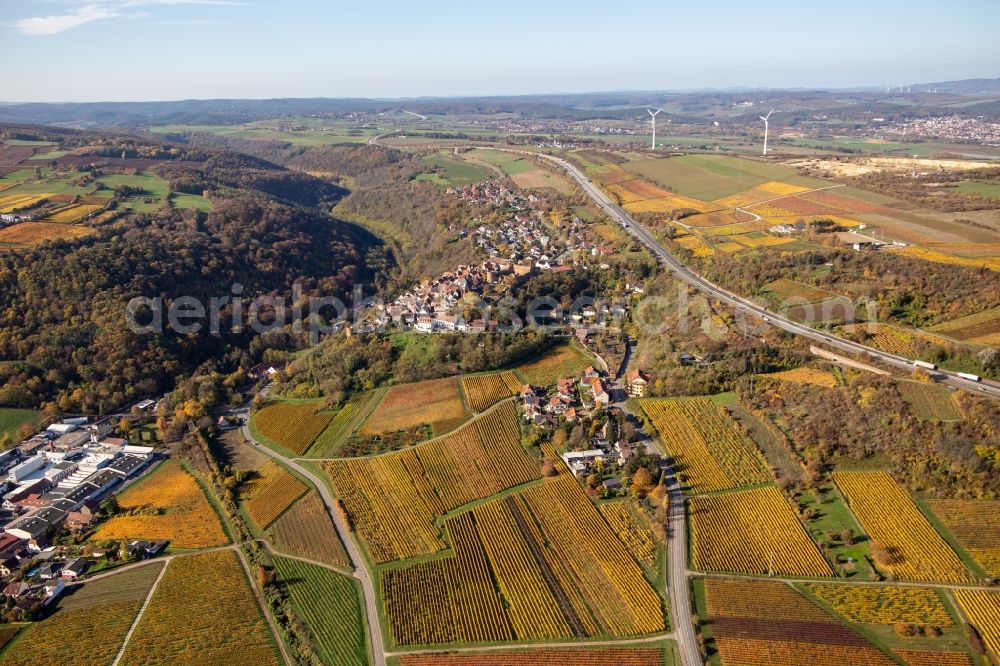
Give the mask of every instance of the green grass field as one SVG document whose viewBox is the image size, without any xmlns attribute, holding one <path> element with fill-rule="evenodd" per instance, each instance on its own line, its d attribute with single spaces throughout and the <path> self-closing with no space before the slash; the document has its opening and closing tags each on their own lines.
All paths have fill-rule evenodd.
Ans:
<svg viewBox="0 0 1000 666">
<path fill-rule="evenodd" d="M 0 408 L 0 435 L 9 434 L 11 438 L 16 438 L 18 430 L 26 423 L 38 424 L 42 417 L 42 412 L 28 409 L 18 409 Z"/>
<path fill-rule="evenodd" d="M 460 187 L 484 180 L 489 179 L 493 174 L 485 169 L 466 162 L 455 160 L 440 154 L 435 154 L 423 158 L 422 162 L 436 170 L 431 173 L 418 174 L 414 180 L 434 182 L 439 185 Z"/>
<path fill-rule="evenodd" d="M 98 179 L 106 187 L 98 192 L 99 195 L 110 195 L 114 189 L 122 185 L 143 188 L 143 193 L 129 197 L 125 200 L 124 205 L 139 211 L 150 212 L 161 207 L 163 198 L 167 195 L 168 187 L 167 181 L 157 176 L 142 174 L 129 175 L 125 174 L 106 174 Z M 148 204 L 145 199 L 154 199 Z"/>
<path fill-rule="evenodd" d="M 1000 182 L 994 181 L 987 182 L 973 181 L 960 183 L 952 188 L 960 192 L 975 194 L 986 197 L 1000 199 Z"/>
<path fill-rule="evenodd" d="M 803 493 L 799 498 L 799 502 L 808 510 L 813 510 L 812 519 L 804 522 L 813 540 L 820 544 L 838 572 L 847 578 L 860 581 L 871 580 L 874 574 L 865 558 L 871 555 L 869 544 L 860 526 L 848 509 L 846 504 L 836 489 L 828 487 L 819 489 L 818 493 Z M 838 539 L 830 539 L 829 534 L 839 534 L 845 529 L 852 530 L 856 543 L 849 545 L 844 544 Z M 848 564 L 848 559 L 853 559 L 854 564 Z"/>
<path fill-rule="evenodd" d="M 53 150 L 46 152 L 33 155 L 28 161 L 47 160 L 53 160 L 68 154 L 68 151 L 64 150 Z"/>
<path fill-rule="evenodd" d="M 2 191 L 3 195 L 48 193 L 48 194 L 92 195 L 93 185 L 76 186 L 70 181 L 78 175 L 71 173 L 62 178 L 47 168 L 40 168 L 40 180 L 35 177 L 36 169 L 21 169 L 0 179 L 3 184 L 15 182 L 20 184 Z M 124 202 L 124 206 L 143 211 L 151 211 L 159 208 L 168 191 L 169 184 L 165 179 L 149 174 L 106 174 L 97 179 L 105 187 L 95 193 L 99 196 L 111 196 L 115 188 L 121 185 L 140 187 L 145 191 L 141 194 L 130 197 Z M 208 211 L 212 204 L 198 195 L 180 195 L 182 203 L 178 208 L 196 207 Z M 153 203 L 145 203 L 147 198 L 153 199 Z"/>
<path fill-rule="evenodd" d="M 685 155 L 677 157 L 630 162 L 623 165 L 626 170 L 679 194 L 707 201 L 717 200 L 743 191 L 772 180 L 780 181 L 805 187 L 822 187 L 827 183 L 798 175 L 791 167 L 727 156 L 707 155 Z"/>
<path fill-rule="evenodd" d="M 518 366 L 515 371 L 527 383 L 538 386 L 550 386 L 555 384 L 559 378 L 576 377 L 586 368 L 595 365 L 594 359 L 575 344 L 571 343 L 553 349 L 534 361 Z"/>
<path fill-rule="evenodd" d="M 180 210 L 192 208 L 207 212 L 212 211 L 212 203 L 207 199 L 199 195 L 195 195 L 182 193 L 174 193 L 171 197 L 171 203 L 174 208 Z"/>
<path fill-rule="evenodd" d="M 947 387 L 906 380 L 899 380 L 896 385 L 902 397 L 911 407 L 918 418 L 925 420 L 948 421 L 959 421 L 963 419 L 962 411 L 952 395 L 952 391 Z"/>
<path fill-rule="evenodd" d="M 157 134 L 174 134 L 201 133 L 240 139 L 280 141 L 303 146 L 316 146 L 343 143 L 364 143 L 380 131 L 374 128 L 362 128 L 353 124 L 321 123 L 314 119 L 295 119 L 288 123 L 282 122 L 279 127 L 278 121 L 266 121 L 237 125 L 189 125 L 179 124 L 151 127 L 150 131 Z M 279 129 L 287 126 L 304 127 L 300 130 Z"/>
<path fill-rule="evenodd" d="M 313 646 L 323 662 L 331 664 L 364 666 L 368 664 L 364 626 L 358 585 L 348 577 L 325 568 L 290 559 L 275 557 L 274 562 L 279 576 L 286 584 L 293 604 L 309 630 L 313 640 Z"/>
<path fill-rule="evenodd" d="M 13 146 L 53 146 L 57 145 L 55 142 L 41 141 L 8 139 L 4 141 L 5 144 Z"/>
<path fill-rule="evenodd" d="M 475 149 L 466 154 L 470 157 L 497 166 L 510 176 L 536 169 L 535 165 L 526 159 L 515 154 L 491 150 L 483 150 Z"/>
</svg>

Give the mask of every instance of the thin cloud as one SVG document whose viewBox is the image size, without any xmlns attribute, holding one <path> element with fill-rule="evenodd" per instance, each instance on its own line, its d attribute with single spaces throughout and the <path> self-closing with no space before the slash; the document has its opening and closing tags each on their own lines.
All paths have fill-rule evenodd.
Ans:
<svg viewBox="0 0 1000 666">
<path fill-rule="evenodd" d="M 85 5 L 76 10 L 63 14 L 40 17 L 31 17 L 18 20 L 14 23 L 14 28 L 26 36 L 52 36 L 81 26 L 96 21 L 120 17 L 121 13 L 106 6 L 96 5 Z"/>
<path fill-rule="evenodd" d="M 248 3 L 235 0 L 124 0 L 119 2 L 96 4 L 87 4 L 62 14 L 24 18 L 16 21 L 11 25 L 20 33 L 27 36 L 53 36 L 79 27 L 91 22 L 126 17 L 134 18 L 149 17 L 149 12 L 125 12 L 124 10 L 149 7 L 188 6 L 206 6 L 235 7 L 248 6 Z M 173 24 L 200 24 L 198 19 L 182 20 Z"/>
</svg>

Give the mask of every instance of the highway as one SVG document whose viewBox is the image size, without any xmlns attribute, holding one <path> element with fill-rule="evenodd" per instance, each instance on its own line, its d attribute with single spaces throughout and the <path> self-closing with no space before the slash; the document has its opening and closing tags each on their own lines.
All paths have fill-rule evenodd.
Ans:
<svg viewBox="0 0 1000 666">
<path fill-rule="evenodd" d="M 565 160 L 551 155 L 503 149 L 495 149 L 533 155 L 556 164 L 570 175 L 590 198 L 610 217 L 618 222 L 623 228 L 640 242 L 669 270 L 681 281 L 724 303 L 730 305 L 744 316 L 752 315 L 770 325 L 841 351 L 855 354 L 867 359 L 880 361 L 886 365 L 908 373 L 917 368 L 911 360 L 820 331 L 794 321 L 724 289 L 695 273 L 667 251 L 646 229 L 635 221 L 626 211 L 611 200 L 577 168 Z M 976 382 L 960 377 L 954 372 L 943 370 L 935 370 L 931 373 L 937 381 L 969 392 L 992 397 L 1000 398 L 1000 383 L 986 381 Z"/>
<path fill-rule="evenodd" d="M 260 452 L 278 460 L 310 481 L 316 488 L 330 515 L 355 571 L 351 574 L 361 583 L 364 598 L 369 636 L 370 663 L 376 666 L 384 666 L 386 662 L 386 655 L 383 642 L 381 626 L 372 578 L 360 553 L 342 513 L 338 511 L 331 493 L 322 480 L 290 458 L 283 456 L 254 439 L 248 427 L 244 425 L 242 429 L 246 441 L 250 443 Z"/>
</svg>

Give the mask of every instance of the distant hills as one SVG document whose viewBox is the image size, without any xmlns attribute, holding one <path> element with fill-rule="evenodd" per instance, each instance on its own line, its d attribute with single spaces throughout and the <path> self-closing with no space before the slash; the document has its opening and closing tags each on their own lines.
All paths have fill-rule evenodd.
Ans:
<svg viewBox="0 0 1000 666">
<path fill-rule="evenodd" d="M 1000 96 L 1000 78 L 978 79 L 904 85 L 909 89 L 905 104 L 885 99 L 885 92 L 876 88 L 826 89 L 735 88 L 724 90 L 679 91 L 629 91 L 539 95 L 391 99 L 301 98 L 247 100 L 228 99 L 139 102 L 44 103 L 0 103 L 0 122 L 57 125 L 79 128 L 124 127 L 171 124 L 227 124 L 274 118 L 353 112 L 375 113 L 397 111 L 403 107 L 424 114 L 485 115 L 512 113 L 523 117 L 568 120 L 631 118 L 644 106 L 668 104 L 667 113 L 677 122 L 704 122 L 728 114 L 733 106 L 746 99 L 782 106 L 788 112 L 820 112 L 825 110 L 892 111 L 880 108 L 888 105 L 901 113 L 919 116 L 961 113 L 994 115 L 998 113 L 997 99 L 986 99 L 970 104 L 962 98 Z"/>
<path fill-rule="evenodd" d="M 936 91 L 940 93 L 944 93 L 971 96 L 978 96 L 1000 94 L 1000 78 L 977 78 L 952 81 L 919 84 L 911 86 L 914 92 Z"/>
</svg>

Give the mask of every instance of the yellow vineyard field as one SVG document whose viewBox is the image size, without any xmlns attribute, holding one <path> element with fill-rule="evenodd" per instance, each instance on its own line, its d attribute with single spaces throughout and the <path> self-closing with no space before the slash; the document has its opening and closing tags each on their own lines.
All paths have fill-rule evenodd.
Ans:
<svg viewBox="0 0 1000 666">
<path fill-rule="evenodd" d="M 967 654 L 960 652 L 946 652 L 896 649 L 895 652 L 904 662 L 908 666 L 973 666 L 973 663 Z"/>
<path fill-rule="evenodd" d="M 261 529 L 265 529 L 297 499 L 309 490 L 304 484 L 277 463 L 269 460 L 258 472 L 259 476 L 246 483 L 240 490 L 241 499 L 247 512 L 251 518 Z"/>
<path fill-rule="evenodd" d="M 174 665 L 179 663 L 253 665 L 280 664 L 275 645 L 236 553 L 229 549 L 175 559 L 170 562 L 123 655 L 122 663 L 140 666 Z"/>
<path fill-rule="evenodd" d="M 298 455 L 303 454 L 324 429 L 333 417 L 333 412 L 321 411 L 321 402 L 294 403 L 278 402 L 267 405 L 253 415 L 252 424 L 263 436 Z"/>
<path fill-rule="evenodd" d="M 525 514 L 535 518 L 542 533 L 535 536 L 536 542 L 545 544 L 545 559 L 574 607 L 585 603 L 604 632 L 615 635 L 631 635 L 656 632 L 665 629 L 661 600 L 644 576 L 642 570 L 567 470 L 561 467 L 558 477 L 546 479 L 543 484 L 525 491 L 517 497 Z M 583 608 L 575 613 L 583 620 Z M 529 529 L 535 524 L 528 520 Z"/>
<path fill-rule="evenodd" d="M 660 631 L 664 628 L 661 602 L 622 543 L 618 541 L 595 508 L 565 468 L 558 477 L 547 479 L 542 485 L 504 499 L 494 500 L 445 521 L 454 553 L 441 558 L 383 572 L 381 582 L 393 642 L 400 645 L 498 640 L 544 640 L 606 634 L 624 636 Z"/>
<path fill-rule="evenodd" d="M 475 412 L 481 412 L 504 399 L 517 394 L 520 388 L 520 381 L 512 371 L 500 373 L 462 377 L 462 386 L 470 406 Z"/>
<path fill-rule="evenodd" d="M 715 204 L 675 194 L 670 196 L 653 199 L 647 199 L 627 203 L 623 206 L 629 211 L 637 213 L 647 212 L 656 213 L 666 213 L 680 209 L 687 208 L 702 212 L 712 211 L 718 208 Z"/>
<path fill-rule="evenodd" d="M 855 333 L 859 332 L 865 335 L 867 343 L 889 353 L 910 357 L 916 354 L 914 347 L 914 336 L 910 333 L 881 324 L 873 323 L 853 324 L 842 327 L 844 333 Z"/>
<path fill-rule="evenodd" d="M 500 405 L 449 435 L 405 450 L 369 458 L 330 462 L 326 468 L 355 528 L 364 539 L 376 563 L 437 552 L 443 548 L 433 517 L 466 504 L 538 478 L 538 464 L 521 446 L 518 416 L 512 401 Z"/>
<path fill-rule="evenodd" d="M 625 544 L 636 559 L 643 564 L 651 565 L 655 562 L 656 541 L 649 524 L 648 519 L 638 516 L 634 510 L 630 508 L 626 502 L 614 502 L 612 503 L 602 503 L 599 507 L 600 511 L 620 540 Z"/>
<path fill-rule="evenodd" d="M 971 582 L 975 580 L 956 554 L 938 533 L 905 492 L 885 472 L 835 472 L 832 478 L 846 497 L 849 506 L 871 539 L 884 547 L 892 560 L 886 567 L 898 578 L 918 581 Z"/>
<path fill-rule="evenodd" d="M 797 518 L 792 509 L 776 487 L 771 486 L 717 496 L 692 498 L 689 503 L 693 566 L 699 569 L 761 575 L 783 575 L 807 577 L 821 577 L 832 576 L 832 570 Z"/>
<path fill-rule="evenodd" d="M 897 251 L 904 255 L 937 263 L 974 267 L 981 267 L 1000 272 L 1000 257 L 962 257 L 926 248 L 910 246 Z"/>
<path fill-rule="evenodd" d="M 9 213 L 36 205 L 44 201 L 52 195 L 46 194 L 18 195 L 5 195 L 0 202 L 0 213 L 4 214 Z"/>
<path fill-rule="evenodd" d="M 927 502 L 931 510 L 958 541 L 990 576 L 1000 577 L 1000 500 L 931 500 Z"/>
<path fill-rule="evenodd" d="M 990 591 L 955 589 L 954 594 L 961 608 L 968 618 L 972 625 L 976 627 L 987 647 L 996 657 L 1000 657 L 1000 591 Z"/>
<path fill-rule="evenodd" d="M 45 218 L 45 221 L 64 224 L 72 224 L 78 222 L 93 213 L 102 209 L 104 205 L 88 205 L 81 204 L 77 205 L 72 205 L 61 209 Z"/>
<path fill-rule="evenodd" d="M 642 196 L 638 193 L 632 192 L 621 186 L 621 184 L 609 184 L 604 187 L 605 190 L 620 202 L 625 204 L 643 200 L 647 198 Z"/>
<path fill-rule="evenodd" d="M 381 576 L 381 588 L 393 642 L 398 645 L 464 642 L 506 641 L 515 638 L 514 630 L 499 595 L 493 587 L 486 552 L 476 530 L 471 513 L 466 513 L 448 521 L 448 531 L 455 554 L 443 558 L 406 567 L 384 571 Z"/>
<path fill-rule="evenodd" d="M 732 241 L 725 241 L 727 242 L 717 243 L 714 246 L 716 250 L 728 253 L 740 252 L 746 250 L 747 248 L 739 243 Z"/>
<path fill-rule="evenodd" d="M 228 540 L 216 514 L 197 482 L 178 463 L 170 461 L 161 464 L 160 469 L 119 495 L 118 502 L 123 511 L 133 510 L 143 512 L 132 516 L 115 516 L 101 524 L 92 540 L 128 539 L 168 540 L 175 548 L 202 548 L 226 544 Z M 153 513 L 160 509 L 163 513 Z"/>
<path fill-rule="evenodd" d="M 154 581 L 162 569 L 164 563 L 151 563 L 105 578 L 86 583 L 58 601 L 58 608 L 40 621 L 25 625 L 3 624 L 0 630 L 7 630 L 0 638 L 1 661 L 6 666 L 36 666 L 40 664 L 59 664 L 63 666 L 88 666 L 112 663 Z M 7 640 L 14 638 L 9 632 L 17 633 L 22 630 L 14 643 L 6 648 Z"/>
<path fill-rule="evenodd" d="M 953 625 L 953 621 L 937 592 L 931 589 L 864 586 L 813 583 L 805 585 L 806 589 L 853 623 L 885 625 L 900 623 L 929 624 L 944 627 Z"/>
<path fill-rule="evenodd" d="M 716 201 L 720 206 L 729 208 L 746 206 L 753 203 L 769 200 L 806 191 L 806 188 L 776 181 L 770 181 L 750 189 Z"/>
<path fill-rule="evenodd" d="M 704 582 L 709 619 L 723 666 L 840 666 L 844 664 L 861 664 L 877 666 L 889 666 L 895 663 L 866 640 L 784 583 L 764 581 L 730 581 L 709 579 Z"/>
<path fill-rule="evenodd" d="M 697 227 L 703 234 L 714 236 L 730 236 L 761 231 L 766 231 L 772 224 L 764 220 L 759 220 L 742 222 L 733 222 L 731 216 L 727 221 L 717 226 L 705 226 L 697 225 Z M 686 218 L 684 221 L 695 227 L 695 221 L 708 216 L 698 216 L 691 218 Z"/>
<path fill-rule="evenodd" d="M 787 218 L 792 218 L 796 217 L 792 211 L 782 208 L 774 203 L 761 203 L 742 209 L 760 216 L 772 223 L 784 221 Z"/>
<path fill-rule="evenodd" d="M 645 399 L 640 403 L 663 441 L 670 455 L 674 457 L 679 471 L 694 492 L 708 492 L 767 482 L 772 479 L 765 460 L 748 434 L 740 428 L 724 410 L 707 398 L 686 399 Z"/>
<path fill-rule="evenodd" d="M 700 237 L 689 235 L 688 236 L 678 237 L 674 240 L 676 244 L 686 249 L 690 250 L 695 257 L 702 257 L 713 256 L 715 252 L 712 247 L 708 246 Z"/>
<path fill-rule="evenodd" d="M 92 229 L 85 227 L 56 223 L 31 221 L 18 223 L 0 230 L 0 244 L 27 246 L 34 246 L 49 240 L 75 240 L 86 236 L 92 233 Z"/>
</svg>

